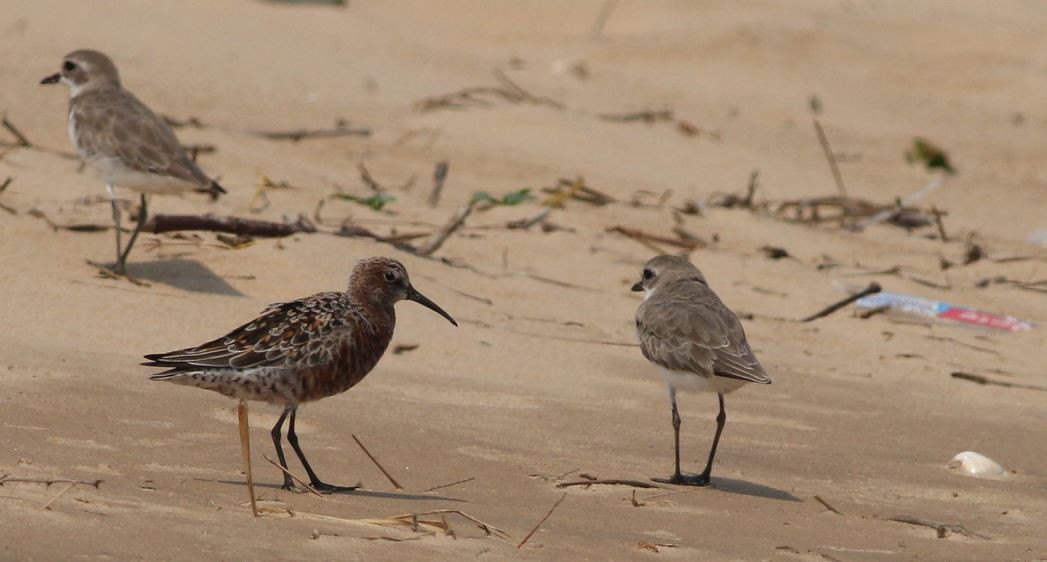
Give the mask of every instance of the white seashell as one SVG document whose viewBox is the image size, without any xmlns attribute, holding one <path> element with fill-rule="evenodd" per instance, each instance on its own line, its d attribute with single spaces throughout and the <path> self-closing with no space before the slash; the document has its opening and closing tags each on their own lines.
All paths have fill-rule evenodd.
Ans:
<svg viewBox="0 0 1047 562">
<path fill-rule="evenodd" d="M 951 469 L 957 469 L 963 473 L 968 475 L 980 477 L 998 477 L 1006 474 L 1005 469 L 997 462 L 979 453 L 971 451 L 964 451 L 954 456 L 946 466 Z"/>
</svg>

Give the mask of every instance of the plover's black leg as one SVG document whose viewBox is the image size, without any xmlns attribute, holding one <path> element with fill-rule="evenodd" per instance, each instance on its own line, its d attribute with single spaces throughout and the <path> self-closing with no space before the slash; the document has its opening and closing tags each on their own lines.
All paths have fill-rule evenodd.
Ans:
<svg viewBox="0 0 1047 562">
<path fill-rule="evenodd" d="M 292 410 L 292 405 L 287 405 L 271 431 L 271 434 L 278 458 L 281 467 L 286 471 L 288 467 L 282 447 L 281 438 L 281 433 L 282 427 L 288 415 Z M 293 481 L 288 473 L 284 471 L 282 489 L 291 491 L 294 487 Z"/>
<path fill-rule="evenodd" d="M 669 390 L 672 409 L 672 423 L 674 430 L 675 462 L 675 471 L 672 477 L 667 479 L 661 478 L 657 478 L 651 479 L 658 482 L 677 484 L 686 484 L 687 478 L 682 474 L 680 466 L 680 433 L 681 419 L 679 415 L 676 399 L 676 389 L 670 385 Z"/>
<path fill-rule="evenodd" d="M 146 195 L 142 192 L 140 202 L 140 207 L 136 227 L 132 233 L 127 245 L 118 257 L 117 270 L 119 272 L 125 271 L 126 265 L 126 261 L 135 242 L 139 234 L 147 219 L 147 200 Z"/>
<path fill-rule="evenodd" d="M 290 413 L 290 420 L 287 438 L 292 447 L 300 460 L 310 480 L 310 485 L 318 491 L 322 493 L 330 493 L 351 491 L 356 490 L 359 486 L 340 486 L 332 485 L 322 482 L 313 471 L 299 445 L 297 436 L 295 431 L 296 411 L 296 407 L 292 406 Z"/>
<path fill-rule="evenodd" d="M 118 203 L 114 189 L 111 184 L 107 184 L 107 191 L 110 198 L 115 229 L 116 249 L 116 255 L 117 263 L 116 268 L 119 268 L 122 252 L 120 214 Z M 120 269 L 114 269 L 115 272 L 121 273 Z"/>
<path fill-rule="evenodd" d="M 716 419 L 717 423 L 717 427 L 705 470 L 695 479 L 695 485 L 702 486 L 708 485 L 710 481 L 712 466 L 717 448 L 726 420 L 725 406 L 723 394 L 718 394 L 719 404 L 719 412 Z"/>
</svg>

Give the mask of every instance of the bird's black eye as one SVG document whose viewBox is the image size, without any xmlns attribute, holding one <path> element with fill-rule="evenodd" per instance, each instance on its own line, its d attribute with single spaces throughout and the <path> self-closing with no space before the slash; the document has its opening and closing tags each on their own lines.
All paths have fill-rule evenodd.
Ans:
<svg viewBox="0 0 1047 562">
<path fill-rule="evenodd" d="M 649 280 L 653 278 L 654 276 L 654 272 L 650 269 L 644 269 L 642 275 L 645 280 Z"/>
<path fill-rule="evenodd" d="M 63 70 L 67 72 L 71 72 L 75 70 L 77 68 L 75 63 L 71 61 L 65 61 L 62 67 Z"/>
<path fill-rule="evenodd" d="M 396 276 L 394 272 L 390 271 L 386 271 L 384 274 L 384 279 L 388 282 L 393 282 L 396 280 Z"/>
</svg>

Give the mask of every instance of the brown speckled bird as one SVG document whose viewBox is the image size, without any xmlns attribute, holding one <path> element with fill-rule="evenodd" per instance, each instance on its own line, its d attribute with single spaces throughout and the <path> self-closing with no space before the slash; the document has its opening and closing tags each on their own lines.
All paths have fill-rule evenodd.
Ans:
<svg viewBox="0 0 1047 562">
<path fill-rule="evenodd" d="M 150 361 L 142 365 L 169 369 L 149 378 L 212 390 L 237 399 L 262 401 L 285 406 L 271 433 L 280 463 L 286 471 L 287 465 L 281 444 L 281 430 L 286 418 L 290 417 L 287 439 L 306 471 L 312 486 L 322 492 L 348 491 L 356 487 L 334 486 L 320 481 L 304 456 L 295 433 L 296 412 L 299 404 L 339 394 L 359 383 L 377 364 L 391 340 L 395 324 L 394 303 L 407 299 L 417 302 L 438 313 L 457 326 L 450 315 L 414 288 L 403 265 L 398 260 L 382 257 L 361 259 L 353 269 L 346 292 L 324 292 L 293 301 L 270 305 L 259 317 L 224 336 L 198 346 L 171 352 L 144 356 Z M 290 476 L 285 472 L 283 489 L 294 488 Z"/>
<path fill-rule="evenodd" d="M 631 290 L 645 292 L 645 297 L 636 314 L 636 328 L 643 355 L 658 368 L 669 388 L 675 444 L 675 472 L 671 478 L 655 480 L 676 484 L 703 486 L 708 485 L 718 443 L 726 421 L 724 394 L 734 391 L 748 383 L 767 384 L 771 383 L 748 343 L 740 320 L 719 298 L 708 285 L 702 273 L 685 258 L 667 255 L 651 258 L 644 266 L 641 279 Z M 684 476 L 680 469 L 680 421 L 675 392 L 679 389 L 717 392 L 719 401 L 716 431 L 705 469 L 701 474 Z"/>
</svg>

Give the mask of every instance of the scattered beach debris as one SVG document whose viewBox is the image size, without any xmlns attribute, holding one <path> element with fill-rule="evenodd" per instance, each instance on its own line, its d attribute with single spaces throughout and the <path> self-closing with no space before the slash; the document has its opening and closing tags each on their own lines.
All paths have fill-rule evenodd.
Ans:
<svg viewBox="0 0 1047 562">
<path fill-rule="evenodd" d="M 474 476 L 455 481 L 450 483 L 438 485 L 428 488 L 421 493 L 427 493 L 457 485 L 466 483 L 474 480 L 477 478 Z"/>
<path fill-rule="evenodd" d="M 645 541 L 641 541 L 637 543 L 636 548 L 638 550 L 647 550 L 655 553 L 659 553 L 661 548 L 675 548 L 680 545 L 669 543 L 656 543 Z"/>
<path fill-rule="evenodd" d="M 433 179 L 433 187 L 429 196 L 428 202 L 431 207 L 435 207 L 438 203 L 449 169 L 449 163 L 445 160 L 437 163 L 434 168 Z"/>
<path fill-rule="evenodd" d="M 368 207 L 376 211 L 381 211 L 386 205 L 395 201 L 397 199 L 393 195 L 383 191 L 383 192 L 374 193 L 368 196 L 360 196 L 347 193 L 334 193 L 331 197 L 357 203 Z"/>
<path fill-rule="evenodd" d="M 982 534 L 969 531 L 963 525 L 943 523 L 920 517 L 909 515 L 898 515 L 888 519 L 891 521 L 905 523 L 917 526 L 922 526 L 931 528 L 937 530 L 937 538 L 946 538 L 950 532 L 958 534 L 970 538 L 978 538 L 984 540 L 990 540 L 990 537 Z"/>
<path fill-rule="evenodd" d="M 843 513 L 830 504 L 819 495 L 815 495 L 814 499 L 828 510 L 838 515 L 843 516 Z"/>
<path fill-rule="evenodd" d="M 353 433 L 352 437 L 357 444 L 361 449 L 397 490 L 403 490 L 403 487 L 399 483 L 383 466 L 371 452 L 367 449 L 359 438 Z"/>
<path fill-rule="evenodd" d="M 1001 331 L 1018 332 L 1034 329 L 1035 324 L 1015 317 L 996 314 L 912 295 L 890 292 L 880 292 L 876 294 L 864 295 L 857 300 L 856 305 L 861 308 L 879 308 L 885 306 L 889 307 L 890 311 L 909 316 L 928 318 L 971 326 L 988 328 Z"/>
<path fill-rule="evenodd" d="M 624 479 L 597 479 L 585 479 L 577 481 L 561 482 L 556 484 L 555 487 L 562 488 L 577 486 L 582 486 L 587 488 L 593 485 L 621 485 L 644 489 L 655 489 L 664 487 L 652 482 Z"/>
<path fill-rule="evenodd" d="M 997 462 L 982 454 L 972 451 L 964 451 L 954 456 L 946 465 L 949 469 L 956 470 L 962 474 L 980 477 L 998 477 L 1006 475 L 1006 470 Z"/>
<path fill-rule="evenodd" d="M 965 380 L 983 385 L 992 385 L 1006 387 L 1032 390 L 1047 391 L 1047 387 L 1020 383 L 1016 383 L 991 379 L 983 375 L 956 371 L 951 373 L 951 377 L 956 379 Z"/>
<path fill-rule="evenodd" d="M 464 109 L 472 107 L 490 107 L 494 105 L 492 100 L 497 99 L 513 104 L 525 104 L 545 106 L 563 110 L 564 104 L 550 98 L 535 96 L 522 88 L 501 71 L 496 69 L 494 74 L 500 86 L 490 86 L 468 87 L 447 94 L 429 97 L 416 102 L 415 107 L 418 111 L 426 112 L 444 109 Z"/>
<path fill-rule="evenodd" d="M 538 530 L 544 522 L 548 519 L 564 500 L 567 496 L 567 492 L 564 492 L 563 494 L 550 509 L 546 514 L 524 538 L 516 547 L 518 549 L 522 548 L 528 541 Z"/>
<path fill-rule="evenodd" d="M 0 122 L 4 128 L 8 130 L 16 139 L 18 146 L 29 148 L 33 146 L 33 145 L 28 139 L 8 118 L 6 114 L 0 118 Z"/>
<path fill-rule="evenodd" d="M 531 193 L 531 188 L 524 188 L 519 190 L 508 192 L 500 197 L 496 197 L 486 192 L 475 192 L 472 197 L 473 204 L 486 204 L 487 207 L 494 206 L 516 206 L 526 201 L 536 199 Z"/>
<path fill-rule="evenodd" d="M 911 164 L 918 163 L 923 165 L 928 171 L 941 170 L 950 175 L 958 173 L 949 160 L 948 155 L 945 151 L 935 144 L 923 137 L 914 137 L 912 147 L 906 151 L 905 156 L 906 161 Z"/>
<path fill-rule="evenodd" d="M 836 158 L 832 151 L 827 137 L 817 117 L 813 117 L 812 120 L 818 139 L 830 167 L 835 184 L 841 196 L 847 197 L 847 193 L 842 176 L 837 164 Z M 816 106 L 812 103 L 812 112 Z"/>
<path fill-rule="evenodd" d="M 12 177 L 8 176 L 0 185 L 0 194 L 2 194 L 10 185 L 13 181 Z M 18 215 L 17 211 L 13 208 L 2 203 L 0 203 L 0 209 L 5 211 L 12 215 Z"/>
<path fill-rule="evenodd" d="M 587 185 L 583 176 L 577 176 L 573 179 L 560 178 L 555 186 L 543 188 L 542 192 L 550 195 L 540 203 L 545 206 L 560 208 L 564 206 L 567 200 L 577 200 L 597 206 L 601 206 L 616 202 L 616 199 Z"/>
<path fill-rule="evenodd" d="M 142 227 L 141 231 L 153 234 L 177 231 L 208 231 L 221 232 L 240 236 L 283 237 L 298 233 L 312 233 L 317 232 L 315 225 L 308 219 L 300 215 L 295 223 L 266 221 L 229 216 L 201 215 L 177 215 L 155 214 Z"/>
<path fill-rule="evenodd" d="M 352 136 L 370 136 L 372 133 L 371 129 L 364 127 L 352 127 L 345 119 L 337 119 L 333 128 L 327 129 L 302 129 L 279 131 L 247 131 L 251 135 L 277 141 L 289 141 L 294 143 L 308 139 L 322 139 Z"/>
<path fill-rule="evenodd" d="M 813 314 L 800 320 L 800 322 L 809 322 L 829 315 L 853 302 L 859 301 L 864 298 L 882 291 L 881 287 L 877 282 L 872 282 L 865 288 L 837 302 L 832 304 Z"/>
</svg>

